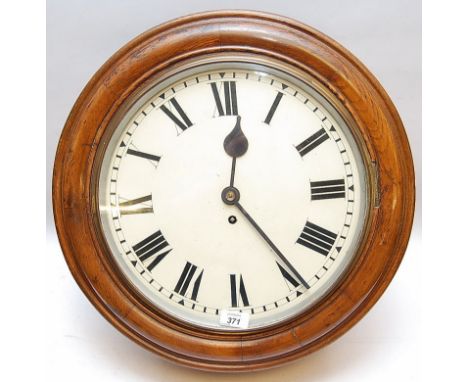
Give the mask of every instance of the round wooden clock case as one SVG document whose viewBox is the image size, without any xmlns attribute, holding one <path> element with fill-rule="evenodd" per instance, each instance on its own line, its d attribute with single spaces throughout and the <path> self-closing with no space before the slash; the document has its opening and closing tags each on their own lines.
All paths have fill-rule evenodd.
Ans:
<svg viewBox="0 0 468 382">
<path fill-rule="evenodd" d="M 246 11 L 224 11 L 192 15 L 169 22 L 148 31 L 131 41 L 108 60 L 89 82 L 74 105 L 63 131 L 57 151 L 53 181 L 54 211 L 58 235 L 68 266 L 80 287 L 99 312 L 121 332 L 140 345 L 168 359 L 190 367 L 218 371 L 246 371 L 276 366 L 313 352 L 336 339 L 352 327 L 374 304 L 389 284 L 404 254 L 411 230 L 414 207 L 414 176 L 410 149 L 401 120 L 391 100 L 371 73 L 351 54 L 337 43 L 312 28 L 280 16 Z M 124 276 L 111 255 L 99 222 L 98 169 L 113 131 L 129 107 L 154 84 L 175 72 L 199 63 L 217 62 L 224 59 L 261 63 L 274 63 L 285 68 L 309 84 L 335 108 L 351 130 L 364 162 L 367 184 L 368 206 L 364 229 L 355 255 L 345 272 L 326 295 L 298 315 L 265 327 L 234 331 L 213 329 L 182 321 L 153 305 Z"/>
</svg>

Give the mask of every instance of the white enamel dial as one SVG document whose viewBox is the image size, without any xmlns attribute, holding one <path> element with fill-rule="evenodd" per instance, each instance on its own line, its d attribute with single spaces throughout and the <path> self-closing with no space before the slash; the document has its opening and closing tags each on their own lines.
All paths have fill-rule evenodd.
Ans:
<svg viewBox="0 0 468 382">
<path fill-rule="evenodd" d="M 366 179 L 362 158 L 348 128 L 332 106 L 312 88 L 294 77 L 270 66 L 233 62 L 198 66 L 181 72 L 148 90 L 128 111 L 111 137 L 102 162 L 98 188 L 102 228 L 110 250 L 122 272 L 147 300 L 167 313 L 187 323 L 218 329 L 235 330 L 242 327 L 226 321 L 226 313 L 242 311 L 248 322 L 243 328 L 258 328 L 277 323 L 302 311 L 327 293 L 339 279 L 356 252 L 366 218 L 367 198 Z M 243 146 L 241 155 L 229 155 L 224 143 L 232 148 L 237 143 L 227 136 L 234 131 Z M 231 185 L 237 193 L 227 195 L 239 198 L 233 205 L 222 199 L 222 192 Z"/>
</svg>

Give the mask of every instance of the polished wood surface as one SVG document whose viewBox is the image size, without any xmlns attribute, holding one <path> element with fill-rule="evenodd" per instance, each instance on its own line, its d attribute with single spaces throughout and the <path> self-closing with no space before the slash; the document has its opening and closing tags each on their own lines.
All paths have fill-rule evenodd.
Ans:
<svg viewBox="0 0 468 382">
<path fill-rule="evenodd" d="M 163 24 L 140 35 L 113 55 L 92 78 L 76 102 L 65 125 L 57 151 L 53 181 L 54 212 L 58 236 L 68 265 L 79 286 L 102 315 L 124 334 L 146 348 L 166 358 L 188 366 L 217 371 L 245 371 L 275 366 L 312 352 L 334 340 L 351 328 L 373 305 L 388 286 L 404 254 L 411 230 L 415 196 L 412 158 L 403 125 L 393 104 L 378 82 L 356 58 L 339 44 L 310 27 L 279 16 L 247 11 L 224 11 L 192 15 Z M 278 60 L 304 73 L 316 82 L 330 101 L 341 111 L 352 128 L 367 163 L 371 199 L 367 228 L 357 255 L 346 274 L 329 294 L 309 310 L 289 321 L 266 329 L 233 333 L 199 328 L 177 321 L 152 306 L 124 279 L 110 255 L 99 226 L 96 195 L 96 172 L 115 122 L 128 101 L 140 94 L 148 83 L 172 68 L 198 58 L 222 53 L 241 54 Z"/>
</svg>

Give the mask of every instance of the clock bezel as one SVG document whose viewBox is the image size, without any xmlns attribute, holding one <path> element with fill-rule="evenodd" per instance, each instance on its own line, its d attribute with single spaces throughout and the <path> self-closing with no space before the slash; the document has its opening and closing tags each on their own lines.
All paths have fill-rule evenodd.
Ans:
<svg viewBox="0 0 468 382">
<path fill-rule="evenodd" d="M 203 369 L 233 371 L 258 369 L 277 365 L 313 351 L 337 338 L 362 317 L 381 295 L 391 280 L 403 256 L 409 237 L 414 209 L 414 176 L 410 151 L 402 123 L 395 108 L 381 86 L 356 58 L 332 40 L 313 29 L 291 20 L 273 15 L 244 11 L 225 11 L 197 14 L 169 22 L 146 32 L 123 47 L 99 70 L 80 95 L 66 123 L 58 148 L 54 170 L 53 190 L 54 212 L 59 239 L 67 262 L 77 282 L 93 304 L 114 326 L 139 344 L 169 359 L 186 365 Z M 293 319 L 274 326 L 247 332 L 222 332 L 185 324 L 151 308 L 132 291 L 112 264 L 96 219 L 97 203 L 94 170 L 111 125 L 131 95 L 139 94 L 150 79 L 198 57 L 221 53 L 250 54 L 280 61 L 305 73 L 316 81 L 354 132 L 357 143 L 363 145 L 361 150 L 368 171 L 370 202 L 368 223 L 358 255 L 328 297 Z"/>
</svg>

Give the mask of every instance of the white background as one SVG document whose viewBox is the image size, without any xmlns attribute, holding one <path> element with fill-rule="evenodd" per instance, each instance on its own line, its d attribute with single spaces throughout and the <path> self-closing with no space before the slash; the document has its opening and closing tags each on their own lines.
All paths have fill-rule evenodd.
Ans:
<svg viewBox="0 0 468 382">
<path fill-rule="evenodd" d="M 3 145 L 0 151 L 2 167 L 2 264 L 0 268 L 1 318 L 2 380 L 130 380 L 134 381 L 235 380 L 236 375 L 217 375 L 189 370 L 167 363 L 133 344 L 105 322 L 81 293 L 69 273 L 57 244 L 50 212 L 50 175 L 58 134 L 74 101 L 89 78 L 116 49 L 140 32 L 165 20 L 197 10 L 220 8 L 250 8 L 247 2 L 172 2 L 152 1 L 48 2 L 47 93 L 47 154 L 45 163 L 39 159 L 45 155 L 43 129 L 45 125 L 45 29 L 45 7 L 37 1 L 16 3 L 0 10 L 0 36 L 4 55 L 0 63 Z M 424 11 L 424 194 L 424 251 L 420 246 L 421 210 L 419 206 L 411 242 L 399 272 L 382 298 L 364 319 L 338 341 L 301 361 L 275 370 L 243 375 L 243 379 L 251 381 L 424 381 L 433 380 L 466 381 L 467 299 L 466 269 L 468 264 L 466 245 L 466 150 L 467 126 L 465 117 L 468 62 L 465 49 L 467 32 L 463 2 L 447 1 L 426 1 Z M 421 175 L 420 15 L 419 2 L 411 1 L 289 1 L 256 2 L 256 9 L 280 13 L 304 21 L 339 41 L 360 58 L 380 80 L 394 101 L 409 133 L 419 180 Z M 44 214 L 47 218 L 47 244 L 43 239 Z M 420 202 L 422 185 L 418 182 L 418 198 Z M 45 197 L 47 202 L 45 211 L 40 208 Z"/>
</svg>

